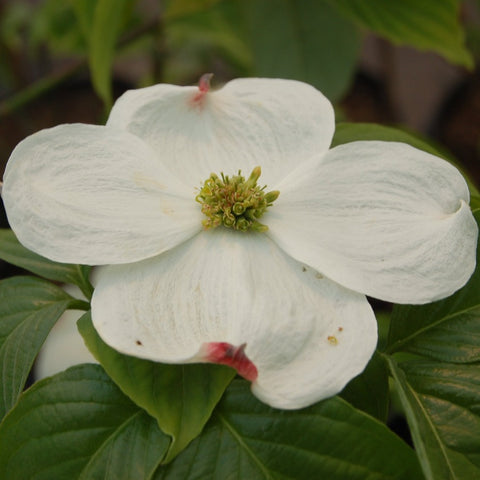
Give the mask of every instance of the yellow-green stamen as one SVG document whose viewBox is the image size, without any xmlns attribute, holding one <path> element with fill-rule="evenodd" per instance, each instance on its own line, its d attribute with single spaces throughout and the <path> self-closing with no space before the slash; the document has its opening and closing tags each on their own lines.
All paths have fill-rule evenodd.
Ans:
<svg viewBox="0 0 480 480">
<path fill-rule="evenodd" d="M 266 186 L 261 187 L 257 185 L 257 181 L 261 174 L 261 167 L 255 167 L 247 180 L 241 174 L 240 170 L 237 175 L 230 177 L 221 173 L 220 177 L 213 173 L 204 183 L 196 197 L 196 201 L 202 205 L 201 209 L 207 218 L 202 223 L 205 229 L 215 228 L 221 225 L 241 231 L 265 231 L 269 228 L 258 220 L 279 196 L 279 191 L 264 192 Z"/>
</svg>

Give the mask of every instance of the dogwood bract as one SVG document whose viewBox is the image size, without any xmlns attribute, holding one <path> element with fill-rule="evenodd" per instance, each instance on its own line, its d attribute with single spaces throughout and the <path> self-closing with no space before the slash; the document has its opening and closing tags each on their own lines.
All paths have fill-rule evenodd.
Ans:
<svg viewBox="0 0 480 480">
<path fill-rule="evenodd" d="M 251 382 L 254 395 L 278 408 L 300 408 L 337 393 L 366 366 L 375 349 L 377 337 L 376 321 L 365 295 L 399 303 L 425 303 L 448 296 L 465 284 L 474 269 L 477 227 L 470 210 L 467 184 L 451 164 L 405 144 L 363 140 L 329 149 L 334 130 L 333 107 L 322 94 L 309 85 L 296 81 L 267 79 L 237 79 L 212 92 L 207 77 L 203 77 L 198 88 L 161 85 L 127 92 L 115 103 L 106 126 L 63 125 L 38 132 L 22 141 L 13 152 L 4 175 L 3 197 L 10 223 L 21 242 L 30 249 L 55 261 L 102 265 L 92 301 L 93 324 L 106 343 L 126 354 L 167 363 L 214 362 L 230 365 Z"/>
</svg>

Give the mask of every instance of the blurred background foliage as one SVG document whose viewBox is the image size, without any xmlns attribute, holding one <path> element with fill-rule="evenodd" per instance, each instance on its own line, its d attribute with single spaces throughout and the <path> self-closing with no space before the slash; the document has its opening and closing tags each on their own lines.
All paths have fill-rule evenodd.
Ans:
<svg viewBox="0 0 480 480">
<path fill-rule="evenodd" d="M 465 46 L 465 31 L 461 21 L 461 2 L 457 0 L 394 1 L 374 0 L 367 2 L 355 0 L 170 0 L 166 1 L 118 0 L 16 0 L 3 2 L 0 19 L 1 81 L 3 93 L 22 88 L 38 76 L 48 74 L 56 63 L 68 57 L 88 60 L 94 89 L 108 107 L 112 101 L 111 68 L 115 60 L 127 56 L 148 56 L 148 69 L 138 72 L 137 84 L 149 84 L 158 82 L 189 83 L 206 70 L 218 72 L 221 81 L 236 76 L 269 76 L 295 78 L 313 84 L 333 100 L 339 100 L 349 87 L 359 59 L 361 43 L 360 35 L 370 31 L 394 43 L 435 52 L 454 64 L 472 69 L 474 65 L 473 55 Z M 474 47 L 476 29 L 469 29 Z"/>
<path fill-rule="evenodd" d="M 3 165 L 17 141 L 38 129 L 70 121 L 103 123 L 115 98 L 125 90 L 163 82 L 183 85 L 194 84 L 204 72 L 214 72 L 214 87 L 235 77 L 256 76 L 291 78 L 309 82 L 327 95 L 336 106 L 338 119 L 398 124 L 433 137 L 455 153 L 476 178 L 478 158 L 480 92 L 476 66 L 480 53 L 480 2 L 476 0 L 394 0 L 163 0 L 0 0 L 0 152 Z"/>
</svg>

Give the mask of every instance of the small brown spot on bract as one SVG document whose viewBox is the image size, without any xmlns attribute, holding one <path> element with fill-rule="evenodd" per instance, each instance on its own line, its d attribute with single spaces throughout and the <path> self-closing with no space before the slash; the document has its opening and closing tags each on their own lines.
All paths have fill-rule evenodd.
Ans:
<svg viewBox="0 0 480 480">
<path fill-rule="evenodd" d="M 328 336 L 327 339 L 330 344 L 335 346 L 338 345 L 338 339 L 334 336 Z"/>
<path fill-rule="evenodd" d="M 171 215 L 175 213 L 175 211 L 172 207 L 168 206 L 163 206 L 162 209 L 163 213 L 165 213 L 167 215 Z"/>
<path fill-rule="evenodd" d="M 322 279 L 324 278 L 322 274 L 318 272 L 315 274 L 315 277 L 318 279 Z"/>
<path fill-rule="evenodd" d="M 133 177 L 134 182 L 138 187 L 142 188 L 147 191 L 154 191 L 159 189 L 162 190 L 166 190 L 166 185 L 162 184 L 153 178 L 146 176 L 140 172 L 134 172 Z"/>
<path fill-rule="evenodd" d="M 142 346 L 143 345 L 141 341 L 140 340 L 136 340 L 136 344 L 140 346 Z"/>
<path fill-rule="evenodd" d="M 307 270 L 307 269 L 304 265 L 302 268 L 303 273 L 304 272 L 308 271 Z"/>
<path fill-rule="evenodd" d="M 338 331 L 341 332 L 343 331 L 343 327 L 339 326 L 341 327 L 338 327 Z"/>
</svg>

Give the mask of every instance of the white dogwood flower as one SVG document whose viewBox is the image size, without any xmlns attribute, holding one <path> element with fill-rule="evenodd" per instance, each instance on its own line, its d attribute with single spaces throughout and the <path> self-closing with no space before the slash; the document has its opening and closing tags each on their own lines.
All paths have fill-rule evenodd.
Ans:
<svg viewBox="0 0 480 480">
<path fill-rule="evenodd" d="M 166 363 L 215 362 L 230 365 L 251 382 L 253 393 L 266 403 L 279 408 L 300 408 L 335 394 L 364 369 L 374 351 L 377 338 L 376 319 L 364 295 L 401 303 L 424 303 L 446 297 L 464 285 L 474 270 L 477 227 L 468 205 L 469 193 L 464 179 L 451 164 L 399 142 L 357 141 L 328 150 L 334 133 L 334 113 L 329 101 L 313 87 L 297 81 L 265 79 L 238 79 L 215 91 L 209 91 L 208 77 L 203 77 L 198 88 L 161 85 L 127 92 L 115 104 L 106 126 L 74 124 L 43 130 L 23 140 L 12 153 L 4 177 L 3 197 L 11 226 L 25 247 L 56 261 L 101 265 L 92 302 L 93 324 L 104 341 L 124 354 Z"/>
</svg>

